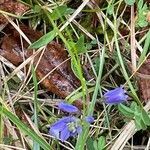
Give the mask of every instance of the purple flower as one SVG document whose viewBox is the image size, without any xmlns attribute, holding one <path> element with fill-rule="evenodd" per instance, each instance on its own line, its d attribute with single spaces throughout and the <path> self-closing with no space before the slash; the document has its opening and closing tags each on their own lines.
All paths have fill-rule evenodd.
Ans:
<svg viewBox="0 0 150 150">
<path fill-rule="evenodd" d="M 64 117 L 59 120 L 50 126 L 49 133 L 49 134 L 62 141 L 62 142 L 66 141 L 69 137 L 73 137 L 82 132 L 82 128 L 79 124 L 79 119 L 75 117 L 71 116 L 67 116 L 69 117 Z"/>
<path fill-rule="evenodd" d="M 70 104 L 63 102 L 61 102 L 57 105 L 60 110 L 70 113 L 75 113 L 79 111 L 80 110 L 76 107 Z"/>
<path fill-rule="evenodd" d="M 94 122 L 94 118 L 91 116 L 86 116 L 85 119 L 86 122 L 90 123 L 90 124 Z"/>
<path fill-rule="evenodd" d="M 108 104 L 118 104 L 123 102 L 127 100 L 128 96 L 127 94 L 126 96 L 126 90 L 123 89 L 123 87 L 119 87 L 117 88 L 116 88 L 107 92 L 104 94 L 105 102 Z"/>
</svg>

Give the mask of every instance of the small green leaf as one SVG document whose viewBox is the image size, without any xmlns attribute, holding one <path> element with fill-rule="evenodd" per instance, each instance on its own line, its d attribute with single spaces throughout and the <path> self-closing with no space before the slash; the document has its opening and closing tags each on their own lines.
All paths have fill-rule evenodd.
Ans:
<svg viewBox="0 0 150 150">
<path fill-rule="evenodd" d="M 139 17 L 137 21 L 138 26 L 142 28 L 142 27 L 146 27 L 148 25 L 148 21 L 147 23 L 145 16 L 141 17 Z"/>
<path fill-rule="evenodd" d="M 74 13 L 75 9 L 69 8 L 68 7 L 64 15 L 66 15 Z"/>
<path fill-rule="evenodd" d="M 147 129 L 147 127 L 141 118 L 142 117 L 136 116 L 135 117 L 135 123 L 137 130 L 142 130 L 140 129 L 145 130 Z"/>
<path fill-rule="evenodd" d="M 135 118 L 134 116 L 136 126 L 138 130 L 143 129 L 144 131 L 147 127 L 142 118 L 142 108 L 140 106 L 136 106 L 138 107 L 135 107 L 135 113 L 134 111 Z"/>
<path fill-rule="evenodd" d="M 141 10 L 144 2 L 142 1 L 144 0 L 139 0 L 137 6 L 139 10 Z"/>
<path fill-rule="evenodd" d="M 91 42 L 85 43 L 85 46 L 87 50 L 93 49 L 91 48 L 97 44 L 97 43 L 96 39 L 92 40 Z"/>
<path fill-rule="evenodd" d="M 148 24 L 146 17 L 146 15 L 148 11 L 148 7 L 146 3 L 144 5 L 144 1 L 143 0 L 139 0 L 138 4 L 137 5 L 138 11 L 137 15 L 138 13 L 138 17 L 136 21 L 138 26 L 141 27 L 146 27 Z"/>
<path fill-rule="evenodd" d="M 63 16 L 65 15 L 63 14 L 65 14 L 67 10 L 67 6 L 65 5 L 61 5 L 63 6 L 59 6 L 55 9 L 54 10 L 50 15 L 51 17 L 54 21 L 57 20 Z"/>
<path fill-rule="evenodd" d="M 134 120 L 136 128 L 138 131 L 142 129 L 140 122 L 138 120 Z"/>
<path fill-rule="evenodd" d="M 34 49 L 39 48 L 47 44 L 52 41 L 55 37 L 56 36 L 56 32 L 57 31 L 53 30 L 52 31 L 48 33 L 43 36 L 38 40 L 31 44 L 31 45 L 28 47 L 33 49 L 36 48 Z"/>
<path fill-rule="evenodd" d="M 95 150 L 93 144 L 94 143 L 93 139 L 89 137 L 87 140 L 86 144 L 87 148 L 87 150 Z"/>
<path fill-rule="evenodd" d="M 104 150 L 105 144 L 106 146 L 106 141 L 104 136 L 100 136 L 98 140 L 98 150 Z"/>
<path fill-rule="evenodd" d="M 96 45 L 97 44 L 97 40 L 95 39 L 91 41 L 92 46 L 93 45 Z"/>
<path fill-rule="evenodd" d="M 125 0 L 125 3 L 128 5 L 133 5 L 135 2 L 135 0 Z"/>
<path fill-rule="evenodd" d="M 145 110 L 143 108 L 142 113 L 142 119 L 144 123 L 148 126 L 150 126 L 150 118 Z"/>
<path fill-rule="evenodd" d="M 79 77 L 78 70 L 76 66 L 75 65 L 74 61 L 76 60 L 72 59 L 71 60 L 71 68 L 78 79 Z"/>
<path fill-rule="evenodd" d="M 86 43 L 86 49 L 88 50 L 92 49 L 92 44 L 90 43 Z"/>
<path fill-rule="evenodd" d="M 119 111 L 127 117 L 132 118 L 134 117 L 134 111 L 130 108 L 122 104 L 119 104 L 118 107 Z"/>
<path fill-rule="evenodd" d="M 76 44 L 75 42 L 68 40 L 67 42 L 71 48 L 72 49 L 74 49 Z"/>
<path fill-rule="evenodd" d="M 110 5 L 107 9 L 108 14 L 111 15 L 113 14 L 114 10 L 114 5 Z"/>
<path fill-rule="evenodd" d="M 35 5 L 33 8 L 34 13 L 39 13 L 41 11 L 41 7 L 39 5 Z"/>
<path fill-rule="evenodd" d="M 142 114 L 141 109 L 138 105 L 136 108 L 135 106 L 134 117 L 135 118 L 139 118 L 137 119 L 141 120 L 141 116 Z"/>
<path fill-rule="evenodd" d="M 95 150 L 98 150 L 98 144 L 96 140 L 95 140 L 93 144 Z"/>
<path fill-rule="evenodd" d="M 135 110 L 135 108 L 138 107 L 137 103 L 134 101 L 133 101 L 130 106 L 130 107 L 134 112 Z"/>
<path fill-rule="evenodd" d="M 83 53 L 87 52 L 86 51 L 86 48 L 84 42 L 84 36 L 82 35 L 78 40 L 76 44 L 75 45 L 76 51 L 77 49 L 78 54 Z"/>
<path fill-rule="evenodd" d="M 145 13 L 149 11 L 148 8 L 147 4 L 145 3 L 143 6 L 142 11 Z"/>
</svg>

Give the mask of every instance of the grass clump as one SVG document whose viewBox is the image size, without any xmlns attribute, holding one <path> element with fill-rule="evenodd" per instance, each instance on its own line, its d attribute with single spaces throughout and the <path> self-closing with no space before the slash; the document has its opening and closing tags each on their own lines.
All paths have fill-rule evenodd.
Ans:
<svg viewBox="0 0 150 150">
<path fill-rule="evenodd" d="M 74 114 L 58 110 L 58 105 L 63 99 L 49 92 L 40 85 L 35 72 L 38 64 L 34 65 L 34 57 L 28 59 L 18 66 L 14 66 L 10 61 L 0 55 L 0 74 L 1 78 L 0 83 L 0 115 L 0 147 L 4 149 L 33 149 L 38 150 L 61 149 L 92 150 L 134 148 L 139 149 L 143 147 L 148 149 L 150 145 L 148 134 L 150 126 L 150 118 L 149 113 L 150 105 L 149 101 L 146 102 L 141 98 L 139 86 L 141 82 L 137 76 L 138 70 L 149 58 L 150 38 L 149 21 L 147 18 L 149 11 L 148 1 L 125 0 L 97 1 L 92 2 L 88 0 L 82 1 L 64 1 L 23 0 L 19 1 L 30 8 L 21 16 L 20 16 L 1 10 L 0 13 L 6 17 L 9 22 L 30 45 L 27 49 L 35 49 L 36 54 L 44 50 L 49 42 L 55 41 L 59 42 L 66 50 L 71 64 L 71 68 L 80 82 L 80 86 L 64 99 L 68 103 L 72 103 L 79 99 L 83 102 L 83 107 L 79 112 Z M 44 35 L 34 42 L 29 41 L 25 34 L 18 29 L 21 22 L 36 30 L 40 30 Z M 63 128 L 70 131 L 66 132 L 70 138 L 64 137 L 60 139 L 67 139 L 67 141 L 58 140 L 63 131 L 60 127 L 55 129 L 58 122 L 66 127 Z M 59 120 L 65 116 L 69 116 L 74 119 L 73 122 L 67 119 L 67 124 L 64 120 L 60 123 Z M 94 122 L 85 121 L 86 116 L 93 116 Z M 143 137 L 139 142 L 136 133 L 141 133 Z M 53 131 L 55 134 L 49 134 L 50 129 L 53 124 Z M 77 127 L 82 127 L 82 132 L 78 132 Z M 61 66 L 56 66 L 52 72 L 58 68 Z M 129 128 L 129 133 L 124 131 Z M 13 16 L 15 20 L 8 18 Z M 25 67 L 28 63 L 28 69 Z M 78 133 L 73 136 L 72 133 Z M 86 73 L 85 69 L 89 70 Z M 148 77 L 147 82 L 150 82 Z M 145 134 L 142 134 L 144 130 Z"/>
</svg>

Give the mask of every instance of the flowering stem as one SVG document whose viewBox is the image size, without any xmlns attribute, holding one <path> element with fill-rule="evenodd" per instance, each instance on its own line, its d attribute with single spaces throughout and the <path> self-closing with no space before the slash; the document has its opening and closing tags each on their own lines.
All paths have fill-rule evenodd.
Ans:
<svg viewBox="0 0 150 150">
<path fill-rule="evenodd" d="M 124 65 L 120 50 L 117 37 L 117 19 L 115 15 L 114 16 L 114 26 L 115 24 L 114 36 L 115 42 L 117 53 L 121 67 L 122 67 L 123 73 L 126 80 L 133 95 L 135 100 L 139 105 L 141 107 L 143 107 L 142 104 L 139 99 L 136 93 L 132 84 L 133 83 L 131 83 L 126 70 Z"/>
<path fill-rule="evenodd" d="M 97 96 L 100 85 L 99 85 L 101 80 L 103 68 L 104 63 L 105 47 L 103 47 L 102 50 L 102 52 L 100 56 L 99 72 L 97 78 L 94 92 L 92 98 L 92 100 L 87 113 L 88 113 L 88 116 L 93 115 L 94 108 L 97 98 Z M 84 146 L 88 136 L 87 136 L 89 132 L 89 126 L 90 128 L 89 123 L 88 125 L 87 123 L 83 125 L 83 131 L 81 135 L 79 137 L 77 141 L 75 149 L 78 150 L 83 150 L 84 148 Z"/>
</svg>

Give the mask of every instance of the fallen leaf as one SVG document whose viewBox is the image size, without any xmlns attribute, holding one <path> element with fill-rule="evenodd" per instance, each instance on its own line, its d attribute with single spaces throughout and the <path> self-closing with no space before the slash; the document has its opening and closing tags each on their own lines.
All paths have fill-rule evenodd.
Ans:
<svg viewBox="0 0 150 150">
<path fill-rule="evenodd" d="M 27 6 L 22 3 L 17 1 L 18 0 L 0 0 L 0 10 L 13 14 L 20 16 L 21 15 L 27 10 L 29 9 Z M 0 25 L 7 24 L 8 22 L 8 21 L 1 13 L 0 15 Z"/>
<path fill-rule="evenodd" d="M 70 60 L 68 57 L 67 51 L 59 44 L 55 42 L 52 42 L 47 45 L 43 55 L 41 56 L 42 53 L 39 53 L 34 59 L 34 65 L 36 66 L 38 62 L 38 65 L 36 71 L 37 76 L 39 80 L 43 78 L 45 76 L 50 72 L 51 72 L 46 79 L 43 80 L 41 84 L 45 87 L 50 91 L 63 98 L 64 98 L 74 91 L 75 89 L 79 87 L 80 83 L 80 82 L 77 78 L 73 73 L 71 69 L 71 65 Z M 11 62 L 16 65 L 18 65 L 23 62 L 23 57 L 21 46 L 19 33 L 14 29 L 11 27 L 7 27 L 7 31 L 5 31 L 9 33 L 3 38 L 2 43 L 0 47 L 0 54 Z M 32 42 L 34 42 L 40 38 L 41 36 L 42 38 L 42 33 L 38 31 L 35 31 L 32 29 L 23 25 L 20 26 L 21 29 Z M 27 58 L 31 56 L 34 52 L 32 49 L 27 49 L 29 45 L 23 39 L 24 51 L 25 55 L 24 57 Z M 77 106 L 78 107 L 82 108 L 82 104 L 81 101 L 77 101 L 75 102 Z M 53 71 L 51 71 L 55 68 L 57 68 Z M 41 58 L 39 62 L 39 60 L 40 56 Z"/>
<path fill-rule="evenodd" d="M 150 59 L 147 59 L 145 63 L 141 66 L 136 74 L 137 79 L 138 83 L 139 90 L 140 94 L 142 100 L 147 101 L 150 99 Z"/>
</svg>

